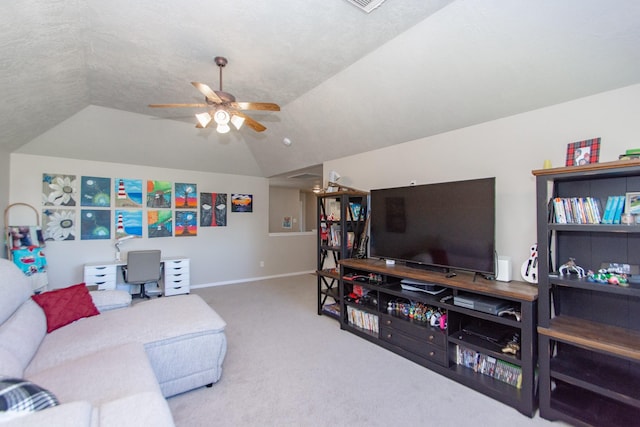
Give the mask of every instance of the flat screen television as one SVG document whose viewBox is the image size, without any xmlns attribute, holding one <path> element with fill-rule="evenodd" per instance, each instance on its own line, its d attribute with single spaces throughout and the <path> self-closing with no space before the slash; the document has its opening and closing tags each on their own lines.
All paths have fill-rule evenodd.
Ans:
<svg viewBox="0 0 640 427">
<path fill-rule="evenodd" d="M 459 270 L 494 276 L 496 268 L 495 263 L 495 177 L 487 178 L 372 190 L 370 194 L 371 215 L 370 220 L 370 257 L 406 262 L 407 266 L 426 267 L 453 273 Z"/>
</svg>

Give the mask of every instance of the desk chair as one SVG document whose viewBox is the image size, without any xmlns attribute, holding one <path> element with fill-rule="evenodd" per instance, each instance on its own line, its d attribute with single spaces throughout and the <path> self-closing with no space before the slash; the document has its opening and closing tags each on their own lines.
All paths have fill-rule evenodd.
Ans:
<svg viewBox="0 0 640 427">
<path fill-rule="evenodd" d="M 150 283 L 157 283 L 161 277 L 161 250 L 139 250 L 137 251 L 129 251 L 127 255 L 127 265 L 122 267 L 125 282 L 134 285 L 140 285 L 140 289 L 139 298 L 150 298 L 145 289 L 145 284 Z"/>
</svg>

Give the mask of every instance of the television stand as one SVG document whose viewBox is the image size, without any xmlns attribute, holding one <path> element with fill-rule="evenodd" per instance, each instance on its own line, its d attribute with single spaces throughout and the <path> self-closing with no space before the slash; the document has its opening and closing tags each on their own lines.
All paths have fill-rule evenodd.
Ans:
<svg viewBox="0 0 640 427">
<path fill-rule="evenodd" d="M 538 288 L 530 284 L 513 281 L 508 283 L 486 280 L 477 274 L 463 271 L 452 277 L 447 277 L 440 272 L 428 271 L 401 264 L 387 266 L 384 260 L 370 259 L 345 259 L 339 261 L 341 302 L 340 327 L 345 330 L 514 408 L 531 418 L 537 408 L 536 397 L 535 368 L 537 364 L 537 346 L 536 323 Z M 505 316 L 503 312 L 495 313 L 483 306 L 460 306 L 460 297 L 475 301 L 496 301 L 517 315 Z M 444 288 L 442 292 L 432 294 L 402 288 L 402 280 L 421 282 Z M 362 281 L 348 280 L 355 275 L 371 279 Z M 482 331 L 490 340 L 479 337 L 472 331 Z"/>
</svg>

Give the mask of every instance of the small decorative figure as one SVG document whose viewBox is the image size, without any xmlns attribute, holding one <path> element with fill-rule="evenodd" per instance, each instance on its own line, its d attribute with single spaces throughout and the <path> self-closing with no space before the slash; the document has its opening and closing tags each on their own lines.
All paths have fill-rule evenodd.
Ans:
<svg viewBox="0 0 640 427">
<path fill-rule="evenodd" d="M 559 269 L 559 274 L 563 276 L 573 274 L 577 274 L 578 278 L 582 278 L 586 276 L 584 269 L 576 264 L 574 258 L 569 258 L 569 261 L 561 266 Z"/>
</svg>

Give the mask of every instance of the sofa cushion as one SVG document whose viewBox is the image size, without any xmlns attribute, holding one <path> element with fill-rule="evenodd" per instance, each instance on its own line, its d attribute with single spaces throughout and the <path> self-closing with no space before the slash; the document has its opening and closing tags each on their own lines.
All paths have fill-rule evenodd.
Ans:
<svg viewBox="0 0 640 427">
<path fill-rule="evenodd" d="M 106 311 L 129 307 L 132 301 L 132 297 L 129 292 L 122 290 L 98 290 L 96 291 L 89 291 L 90 295 L 97 309 L 102 313 Z"/>
<path fill-rule="evenodd" d="M 55 395 L 49 391 L 27 380 L 18 378 L 2 378 L 0 381 L 0 420 L 7 416 L 12 416 L 16 414 L 26 414 L 58 405 L 58 401 Z"/>
<path fill-rule="evenodd" d="M 100 313 L 94 304 L 89 292 L 84 283 L 80 283 L 69 287 L 46 292 L 32 296 L 33 300 L 41 306 L 45 313 L 47 321 L 47 333 L 51 332 L 59 328 L 82 318 L 98 315 Z"/>
<path fill-rule="evenodd" d="M 0 299 L 0 324 L 6 320 L 16 311 L 18 307 L 32 295 L 32 291 L 28 279 L 20 270 L 17 266 L 7 259 L 0 258 L 0 276 L 2 279 L 2 283 L 0 287 L 0 293 L 2 296 Z"/>
<path fill-rule="evenodd" d="M 116 400 L 101 405 L 98 412 L 100 426 L 135 427 L 143 426 L 164 427 L 173 427 L 175 424 L 168 404 L 161 394 L 157 393 L 146 392 L 125 396 Z M 135 417 L 131 415 L 135 413 Z"/>
<path fill-rule="evenodd" d="M 12 316 L 0 325 L 0 375 L 4 376 L 23 377 L 25 369 L 29 364 L 38 350 L 41 343 L 46 334 L 46 319 L 43 310 L 32 299 L 27 299 Z"/>
<path fill-rule="evenodd" d="M 198 295 L 191 294 L 159 298 L 138 303 L 129 308 L 105 312 L 99 316 L 91 317 L 59 329 L 45 336 L 37 353 L 25 371 L 27 376 L 69 360 L 106 348 L 133 341 L 147 345 L 161 341 L 176 341 L 181 337 L 212 332 L 223 332 L 227 323 Z M 76 338 L 82 336 L 81 340 Z"/>
<path fill-rule="evenodd" d="M 30 380 L 55 392 L 60 402 L 65 403 L 80 400 L 87 400 L 95 406 L 99 406 L 107 402 L 113 401 L 132 394 L 149 392 L 161 395 L 161 391 L 147 356 L 143 345 L 139 343 L 130 343 L 104 349 L 60 364 L 56 366 L 26 377 Z"/>
<path fill-rule="evenodd" d="M 43 411 L 34 412 L 27 416 L 18 417 L 0 424 L 4 427 L 32 427 L 36 426 L 57 427 L 78 427 L 99 426 L 97 423 L 92 424 L 92 417 L 94 417 L 94 410 L 88 401 L 77 401 L 66 404 L 61 404 Z M 134 416 L 129 418 L 138 420 Z"/>
</svg>

